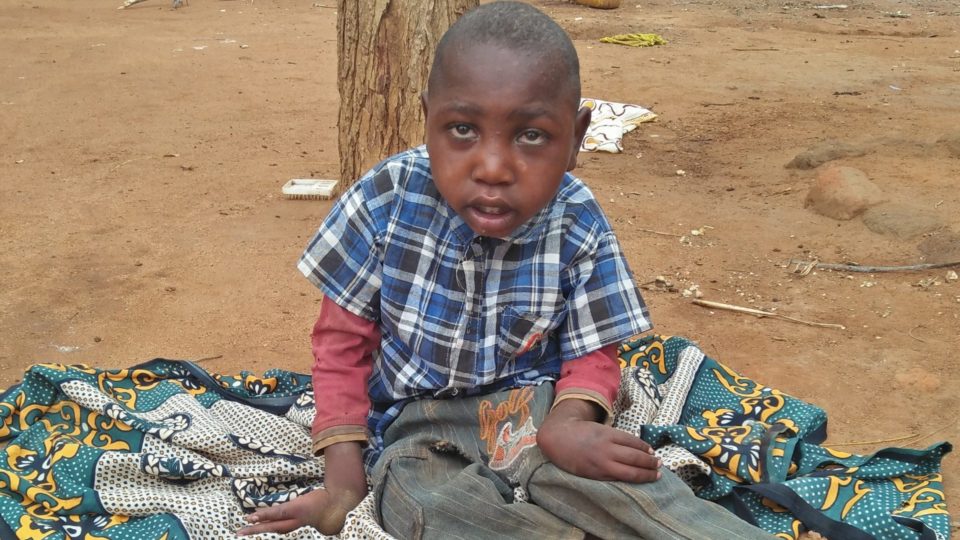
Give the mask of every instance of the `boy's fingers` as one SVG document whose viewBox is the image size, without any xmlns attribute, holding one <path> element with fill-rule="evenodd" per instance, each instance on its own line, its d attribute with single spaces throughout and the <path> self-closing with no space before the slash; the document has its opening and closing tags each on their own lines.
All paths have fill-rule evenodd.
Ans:
<svg viewBox="0 0 960 540">
<path fill-rule="evenodd" d="M 611 428 L 615 432 L 612 438 L 613 442 L 619 445 L 628 447 L 643 451 L 652 455 L 653 451 L 651 446 L 640 438 L 617 429 Z"/>
<path fill-rule="evenodd" d="M 253 524 L 261 522 L 283 520 L 288 518 L 287 505 L 285 504 L 261 508 L 257 510 L 253 513 L 246 516 L 245 520 Z"/>
<path fill-rule="evenodd" d="M 238 536 L 242 536 L 262 533 L 267 532 L 284 533 L 297 529 L 299 525 L 296 519 L 286 519 L 274 521 L 265 521 L 244 527 L 237 531 Z"/>
<path fill-rule="evenodd" d="M 633 467 L 620 463 L 614 463 L 610 468 L 610 473 L 615 480 L 631 483 L 649 483 L 657 480 L 661 477 L 661 473 L 657 468 L 652 469 L 639 467 Z"/>
<path fill-rule="evenodd" d="M 658 469 L 661 465 L 660 459 L 655 455 L 639 449 L 623 446 L 614 448 L 610 456 L 618 463 L 636 468 L 647 469 Z"/>
</svg>

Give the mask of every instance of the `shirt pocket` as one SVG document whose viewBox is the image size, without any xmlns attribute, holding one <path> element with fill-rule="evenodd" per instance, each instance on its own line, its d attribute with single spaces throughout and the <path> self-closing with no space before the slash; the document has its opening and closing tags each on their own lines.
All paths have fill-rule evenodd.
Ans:
<svg viewBox="0 0 960 540">
<path fill-rule="evenodd" d="M 520 312 L 510 305 L 504 307 L 500 313 L 499 332 L 497 341 L 498 351 L 498 356 L 501 362 L 508 361 L 528 352 L 545 349 L 551 334 L 556 327 L 560 313 L 548 313 Z"/>
</svg>

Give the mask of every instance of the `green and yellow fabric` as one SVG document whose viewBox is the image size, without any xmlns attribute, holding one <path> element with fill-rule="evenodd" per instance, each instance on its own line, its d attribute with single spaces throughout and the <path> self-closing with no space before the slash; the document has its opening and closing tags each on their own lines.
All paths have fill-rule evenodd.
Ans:
<svg viewBox="0 0 960 540">
<path fill-rule="evenodd" d="M 672 447 L 705 462 L 708 467 L 676 471 L 701 497 L 719 502 L 747 520 L 783 539 L 796 539 L 802 531 L 811 529 L 831 539 L 947 539 L 950 534 L 950 522 L 944 497 L 940 467 L 941 457 L 952 449 L 949 443 L 939 443 L 922 450 L 888 448 L 863 457 L 819 446 L 826 438 L 827 417 L 824 410 L 743 376 L 707 356 L 692 342 L 683 338 L 654 336 L 623 343 L 620 352 L 623 375 L 617 427 L 636 433 L 656 448 Z M 668 454 L 664 461 L 669 467 L 672 461 Z"/>
<path fill-rule="evenodd" d="M 190 540 L 232 538 L 252 508 L 284 502 L 323 484 L 323 459 L 312 457 L 310 433 L 315 402 L 308 375 L 273 369 L 260 376 L 245 372 L 230 376 L 213 374 L 192 362 L 157 359 L 128 369 L 108 370 L 79 365 L 39 364 L 27 370 L 21 382 L 0 397 L 0 538 L 51 539 Z M 615 425 L 647 439 L 701 497 L 717 501 L 781 538 L 792 539 L 809 528 L 832 538 L 946 539 L 951 534 L 938 463 L 951 446 L 945 442 L 923 450 L 885 449 L 868 456 L 856 456 L 820 447 L 826 433 L 826 416 L 821 409 L 742 376 L 705 355 L 692 341 L 653 336 L 624 343 L 621 348 L 623 375 Z M 341 539 L 389 539 L 376 522 L 370 496 L 350 515 Z M 324 537 L 307 526 L 281 537 L 289 539 L 316 539 Z"/>
</svg>

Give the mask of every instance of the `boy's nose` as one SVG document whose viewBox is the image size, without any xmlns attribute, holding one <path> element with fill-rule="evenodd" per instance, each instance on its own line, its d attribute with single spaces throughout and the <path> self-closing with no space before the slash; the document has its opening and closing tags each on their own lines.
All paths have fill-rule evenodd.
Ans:
<svg viewBox="0 0 960 540">
<path fill-rule="evenodd" d="M 495 143 L 490 143 L 482 146 L 474 176 L 477 181 L 489 184 L 501 184 L 512 183 L 514 180 L 514 172 L 511 165 L 509 149 L 503 147 L 503 145 Z"/>
</svg>

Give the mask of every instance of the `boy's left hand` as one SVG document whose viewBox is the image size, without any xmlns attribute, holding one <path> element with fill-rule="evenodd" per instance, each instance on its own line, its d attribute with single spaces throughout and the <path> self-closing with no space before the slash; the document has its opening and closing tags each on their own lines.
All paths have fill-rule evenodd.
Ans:
<svg viewBox="0 0 960 540">
<path fill-rule="evenodd" d="M 637 437 L 612 427 L 597 422 L 597 406 L 589 402 L 576 399 L 567 399 L 557 404 L 544 421 L 537 434 L 537 442 L 545 456 L 559 468 L 581 477 L 609 481 L 613 480 L 634 483 L 646 483 L 655 481 L 660 478 L 660 462 L 649 445 Z"/>
</svg>

